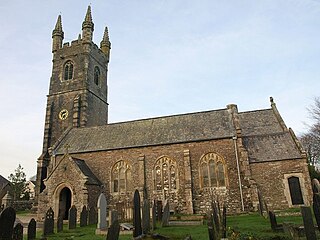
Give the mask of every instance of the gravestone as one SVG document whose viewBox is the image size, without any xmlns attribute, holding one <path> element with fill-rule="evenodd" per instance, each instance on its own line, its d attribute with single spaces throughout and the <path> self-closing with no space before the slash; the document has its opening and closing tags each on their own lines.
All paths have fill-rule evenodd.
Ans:
<svg viewBox="0 0 320 240">
<path fill-rule="evenodd" d="M 156 214 L 157 216 L 156 210 L 157 212 L 156 207 L 156 202 L 154 199 L 152 209 L 152 230 L 155 230 L 156 228 L 156 216 L 157 218 Z"/>
<path fill-rule="evenodd" d="M 312 187 L 313 193 L 320 193 L 320 184 L 318 180 L 319 179 L 314 178 L 312 181 Z"/>
<path fill-rule="evenodd" d="M 301 206 L 300 211 L 301 209 L 301 215 L 302 213 L 304 227 L 307 240 L 317 240 L 315 230 L 313 222 L 311 208 L 309 207 Z"/>
<path fill-rule="evenodd" d="M 215 235 L 216 235 L 215 233 L 213 221 L 213 217 L 211 212 L 210 211 L 207 215 L 208 220 L 207 222 L 208 230 L 209 240 L 215 240 Z"/>
<path fill-rule="evenodd" d="M 0 215 L 0 239 L 10 239 L 12 238 L 14 223 L 16 218 L 16 214 L 15 210 L 12 207 L 8 207 L 3 210 Z"/>
<path fill-rule="evenodd" d="M 157 201 L 157 208 L 156 206 L 157 212 L 157 220 L 160 221 L 162 220 L 162 210 L 163 208 L 162 201 Z"/>
<path fill-rule="evenodd" d="M 221 228 L 222 233 L 222 235 L 221 233 L 222 238 L 226 238 L 227 233 L 226 229 L 227 230 L 226 224 L 227 224 L 226 209 L 226 204 L 223 205 L 222 216 L 222 230 Z"/>
<path fill-rule="evenodd" d="M 61 215 L 60 214 L 57 220 L 57 232 L 59 232 L 63 231 L 63 216 Z"/>
<path fill-rule="evenodd" d="M 88 212 L 86 206 L 83 206 L 82 210 L 80 214 L 80 227 L 87 226 L 88 220 Z"/>
<path fill-rule="evenodd" d="M 143 233 L 146 234 L 150 232 L 150 207 L 149 202 L 146 198 L 143 202 L 142 215 L 142 225 Z"/>
<path fill-rule="evenodd" d="M 97 211 L 96 207 L 93 206 L 89 208 L 89 216 L 88 223 L 89 225 L 93 224 L 97 224 L 98 222 L 98 218 Z"/>
<path fill-rule="evenodd" d="M 169 206 L 169 202 L 167 199 L 165 205 L 163 212 L 162 221 L 162 227 L 166 227 L 169 226 L 170 212 Z"/>
<path fill-rule="evenodd" d="M 140 203 L 140 197 L 138 189 L 137 191 L 136 189 L 134 193 L 133 208 L 133 224 L 134 226 L 133 237 L 137 237 L 141 235 L 142 233 L 141 220 Z"/>
<path fill-rule="evenodd" d="M 219 215 L 220 211 L 219 213 L 220 210 L 218 206 L 217 205 L 218 203 L 214 201 L 213 203 L 212 201 L 212 213 L 214 226 L 215 236 L 216 237 L 218 238 L 220 235 L 220 217 Z"/>
<path fill-rule="evenodd" d="M 264 211 L 263 206 L 263 201 L 261 193 L 258 189 L 257 191 L 258 195 L 258 210 L 260 215 L 263 216 L 263 209 Z"/>
<path fill-rule="evenodd" d="M 51 207 L 50 207 L 48 211 L 46 212 L 44 221 L 43 226 L 43 234 L 44 238 L 46 236 L 54 233 L 54 212 Z"/>
<path fill-rule="evenodd" d="M 28 225 L 27 238 L 28 240 L 32 240 L 36 238 L 36 222 L 34 218 L 32 218 L 29 223 Z"/>
<path fill-rule="evenodd" d="M 117 220 L 113 221 L 109 229 L 108 230 L 106 240 L 117 240 L 119 239 L 120 227 L 119 222 L 120 221 Z"/>
<path fill-rule="evenodd" d="M 107 230 L 107 224 L 106 220 L 107 212 L 107 203 L 105 195 L 102 193 L 101 193 L 98 199 L 97 207 L 98 209 L 98 216 L 97 231 L 103 231 Z"/>
<path fill-rule="evenodd" d="M 313 196 L 313 210 L 314 214 L 317 224 L 317 225 L 320 232 L 320 193 L 314 193 Z"/>
<path fill-rule="evenodd" d="M 23 227 L 21 223 L 17 223 L 13 230 L 12 240 L 23 240 Z"/>
<path fill-rule="evenodd" d="M 74 229 L 76 228 L 77 216 L 77 210 L 74 204 L 69 210 L 69 219 L 68 217 L 69 225 L 69 229 Z"/>
<path fill-rule="evenodd" d="M 276 215 L 271 211 L 269 211 L 269 218 L 272 230 L 276 232 L 278 231 L 282 231 L 283 230 L 283 226 L 282 225 L 278 225 L 276 219 Z"/>
<path fill-rule="evenodd" d="M 111 219 L 109 223 L 110 225 L 114 222 L 118 220 L 118 214 L 117 210 L 112 210 L 111 213 Z"/>
</svg>

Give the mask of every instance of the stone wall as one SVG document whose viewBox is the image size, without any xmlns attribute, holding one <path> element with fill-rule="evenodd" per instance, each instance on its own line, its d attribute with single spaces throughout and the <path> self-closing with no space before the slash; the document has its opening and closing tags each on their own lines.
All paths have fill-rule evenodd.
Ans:
<svg viewBox="0 0 320 240">
<path fill-rule="evenodd" d="M 300 184 L 304 202 L 307 206 L 312 202 L 311 197 L 311 187 L 310 178 L 308 174 L 307 163 L 305 159 L 295 159 L 293 160 L 287 160 L 266 162 L 254 163 L 250 164 L 252 173 L 252 177 L 256 180 L 258 186 L 264 199 L 267 203 L 270 209 L 284 209 L 292 206 L 291 201 L 287 180 L 288 176 L 294 176 L 299 177 Z"/>
</svg>

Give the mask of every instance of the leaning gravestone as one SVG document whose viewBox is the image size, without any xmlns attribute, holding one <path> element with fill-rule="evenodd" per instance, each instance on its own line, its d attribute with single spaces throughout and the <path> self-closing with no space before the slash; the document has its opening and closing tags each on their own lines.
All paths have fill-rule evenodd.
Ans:
<svg viewBox="0 0 320 240">
<path fill-rule="evenodd" d="M 269 214 L 269 218 L 272 230 L 276 232 L 277 231 L 283 231 L 283 227 L 282 225 L 277 223 L 276 216 L 274 212 L 270 211 L 268 212 Z"/>
<path fill-rule="evenodd" d="M 117 220 L 113 221 L 109 229 L 108 230 L 106 240 L 117 240 L 119 239 L 120 227 L 119 222 L 120 221 Z"/>
<path fill-rule="evenodd" d="M 138 189 L 137 191 L 136 189 L 134 193 L 133 208 L 133 224 L 134 226 L 133 237 L 137 237 L 141 235 L 142 233 L 141 220 L 140 203 L 140 197 Z"/>
<path fill-rule="evenodd" d="M 224 239 L 228 236 L 225 235 L 227 235 L 227 231 L 225 230 L 227 230 L 226 223 L 227 225 L 226 210 L 226 204 L 223 205 L 222 218 L 222 234 L 221 234 Z"/>
<path fill-rule="evenodd" d="M 211 212 L 209 212 L 207 216 L 208 220 L 207 221 L 208 230 L 209 240 L 215 240 L 215 235 L 216 235 L 215 233 L 213 221 L 213 217 Z"/>
<path fill-rule="evenodd" d="M 311 208 L 309 207 L 301 206 L 301 208 L 300 208 L 303 219 L 304 227 L 307 240 L 317 240 L 315 230 L 312 217 Z"/>
<path fill-rule="evenodd" d="M 13 233 L 12 240 L 23 240 L 23 227 L 21 223 L 20 223 L 16 224 L 16 225 L 13 230 Z"/>
<path fill-rule="evenodd" d="M 117 210 L 112 210 L 111 213 L 111 219 L 109 223 L 110 226 L 113 222 L 114 222 L 118 220 L 118 214 Z"/>
<path fill-rule="evenodd" d="M 318 180 L 319 179 L 314 178 L 312 181 L 312 187 L 313 193 L 320 193 L 320 184 Z"/>
<path fill-rule="evenodd" d="M 32 218 L 29 223 L 28 225 L 27 238 L 29 240 L 34 240 L 36 237 L 36 222 L 34 218 Z"/>
<path fill-rule="evenodd" d="M 89 225 L 93 224 L 97 224 L 98 222 L 97 210 L 96 207 L 93 206 L 89 208 L 89 216 L 88 223 Z"/>
<path fill-rule="evenodd" d="M 80 214 L 80 227 L 87 226 L 88 218 L 88 212 L 86 206 L 83 206 L 83 208 Z"/>
<path fill-rule="evenodd" d="M 46 236 L 54 233 L 54 212 L 51 207 L 50 207 L 48 211 L 46 212 L 44 221 L 43 226 L 43 234 L 44 238 Z"/>
<path fill-rule="evenodd" d="M 145 234 L 149 233 L 150 229 L 150 207 L 149 202 L 146 198 L 143 202 L 142 215 L 142 223 L 143 233 Z"/>
<path fill-rule="evenodd" d="M 264 211 L 263 206 L 263 201 L 261 193 L 258 189 L 257 191 L 258 195 L 258 207 L 259 213 L 262 217 L 263 215 L 263 209 Z"/>
<path fill-rule="evenodd" d="M 1 212 L 0 217 L 0 239 L 4 239 L 5 240 L 10 239 L 12 238 L 13 230 L 14 223 L 16 218 L 16 214 L 15 210 L 11 207 L 8 207 Z"/>
<path fill-rule="evenodd" d="M 167 199 L 165 205 L 163 212 L 162 221 L 162 227 L 166 227 L 169 226 L 170 211 L 169 206 L 169 202 Z"/>
<path fill-rule="evenodd" d="M 314 193 L 313 196 L 313 210 L 314 214 L 317 224 L 317 225 L 320 232 L 320 193 Z"/>
<path fill-rule="evenodd" d="M 98 219 L 97 228 L 96 232 L 99 233 L 102 231 L 108 230 L 107 229 L 107 225 L 106 218 L 107 212 L 106 207 L 107 209 L 107 203 L 105 195 L 102 193 L 101 193 L 98 199 L 97 207 L 98 209 Z"/>
<path fill-rule="evenodd" d="M 69 210 L 69 229 L 74 229 L 76 228 L 77 214 L 77 210 L 74 204 Z"/>
</svg>

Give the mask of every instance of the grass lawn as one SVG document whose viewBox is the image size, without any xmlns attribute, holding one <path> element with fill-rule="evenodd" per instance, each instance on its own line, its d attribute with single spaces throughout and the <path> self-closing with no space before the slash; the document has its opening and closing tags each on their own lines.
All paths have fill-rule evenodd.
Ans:
<svg viewBox="0 0 320 240">
<path fill-rule="evenodd" d="M 227 226 L 229 239 L 248 239 L 252 240 L 257 239 L 276 239 L 280 240 L 291 239 L 286 233 L 273 233 L 270 226 L 269 220 L 262 217 L 256 213 L 252 213 L 250 214 L 246 214 L 235 216 L 227 216 Z M 172 226 L 163 228 L 159 227 L 154 232 L 168 237 L 172 240 L 179 240 L 184 239 L 187 235 L 191 235 L 194 240 L 208 240 L 208 232 L 206 224 L 199 226 Z M 82 228 L 78 227 L 73 230 L 69 230 L 65 224 L 63 232 L 52 235 L 47 238 L 49 240 L 78 240 L 101 240 L 107 238 L 104 236 L 95 235 L 95 225 L 88 226 Z M 285 222 L 289 222 L 302 225 L 302 218 L 295 209 L 288 212 L 276 212 L 278 224 Z M 132 235 L 121 235 L 119 240 L 132 240 Z M 37 236 L 39 240 L 42 233 L 37 233 Z"/>
</svg>

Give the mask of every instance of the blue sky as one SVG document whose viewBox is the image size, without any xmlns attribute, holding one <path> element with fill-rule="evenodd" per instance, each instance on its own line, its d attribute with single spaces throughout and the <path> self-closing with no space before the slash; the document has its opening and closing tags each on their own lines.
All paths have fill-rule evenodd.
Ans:
<svg viewBox="0 0 320 240">
<path fill-rule="evenodd" d="M 87 7 L 91 3 L 95 26 L 94 41 L 99 44 L 103 34 L 104 27 L 108 26 L 112 45 L 109 69 L 109 120 L 113 122 L 198 111 L 220 109 L 231 103 L 237 104 L 240 112 L 270 107 L 269 97 L 273 96 L 279 110 L 288 126 L 298 134 L 307 131 L 304 122 L 309 122 L 307 108 L 319 94 L 320 80 L 320 0 L 262 0 L 258 1 L 240 0 L 235 1 L 201 0 L 197 1 L 179 0 L 122 0 L 88 1 L 36 0 L 32 1 L 12 0 L 0 2 L 0 54 L 0 85 L 1 89 L 0 102 L 0 146 L 1 163 L 0 174 L 6 177 L 21 163 L 29 178 L 36 173 L 36 161 L 41 152 L 45 114 L 46 96 L 52 68 L 51 34 L 58 15 L 62 14 L 62 23 L 66 42 L 77 39 Z"/>
</svg>

